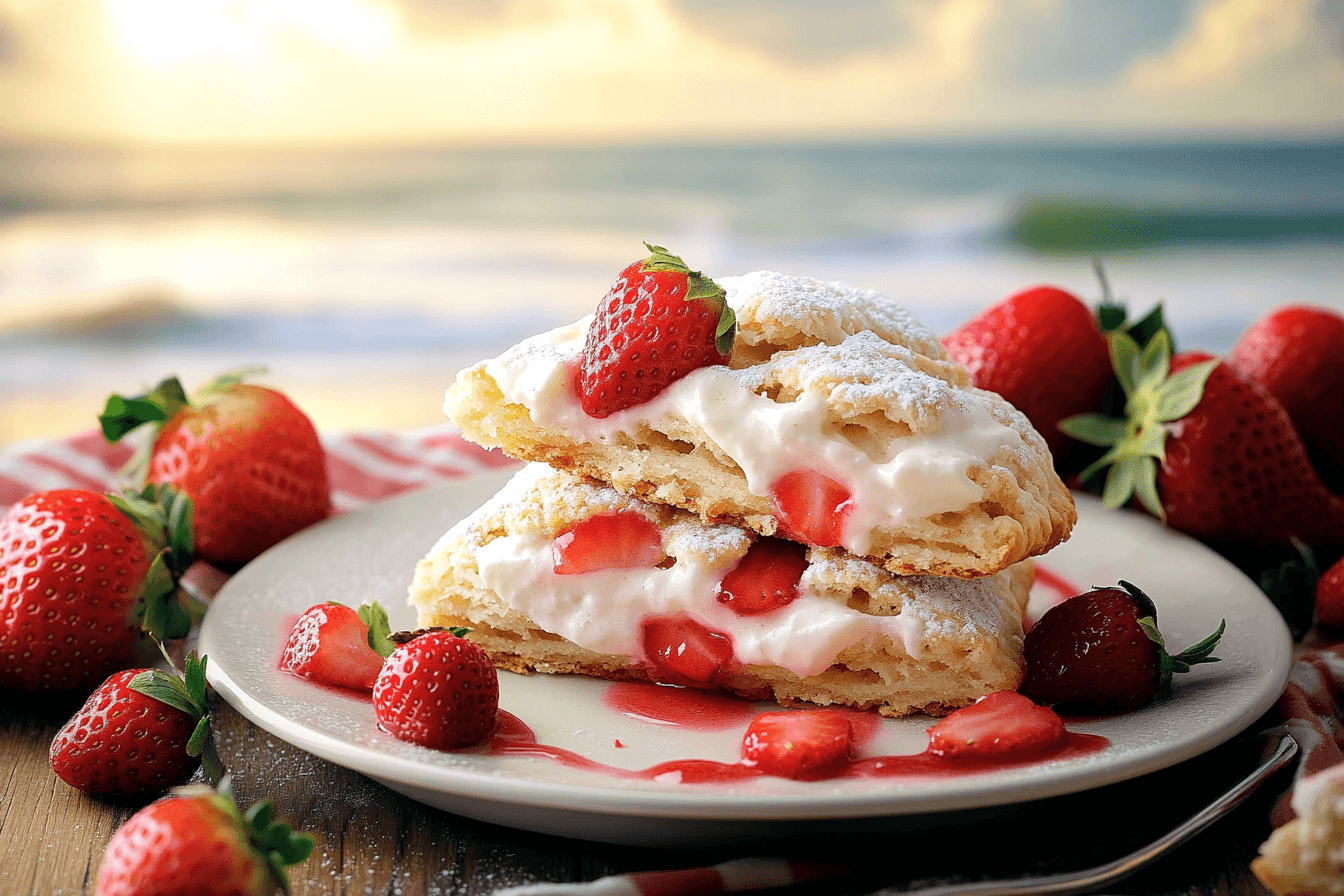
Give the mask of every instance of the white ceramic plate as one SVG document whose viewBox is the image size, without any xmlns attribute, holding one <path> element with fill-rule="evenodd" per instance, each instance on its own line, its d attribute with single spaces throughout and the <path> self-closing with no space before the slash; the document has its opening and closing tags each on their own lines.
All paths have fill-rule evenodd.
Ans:
<svg viewBox="0 0 1344 896">
<path fill-rule="evenodd" d="M 1228 630 L 1217 653 L 1223 662 L 1195 667 L 1163 698 L 1133 713 L 1070 724 L 1075 731 L 1104 735 L 1111 745 L 1099 753 L 941 780 L 853 779 L 807 783 L 767 777 L 729 786 L 632 781 L 570 767 L 546 758 L 436 752 L 399 741 L 377 729 L 370 702 L 318 687 L 276 669 L 280 649 L 294 617 L 315 603 L 333 599 L 353 606 L 376 598 L 388 609 L 395 629 L 415 627 L 405 596 L 415 563 L 448 527 L 493 494 L 509 474 L 498 474 L 423 490 L 314 527 L 270 550 L 234 576 L 219 594 L 200 631 L 213 686 L 247 718 L 289 743 L 375 779 L 416 800 L 469 817 L 528 830 L 612 842 L 694 845 L 790 834 L 796 831 L 937 824 L 940 813 L 989 807 L 1074 792 L 1134 777 L 1193 757 L 1235 736 L 1271 706 L 1286 683 L 1292 646 L 1284 623 L 1258 589 L 1231 565 L 1195 541 L 1168 531 L 1151 518 L 1128 512 L 1106 512 L 1091 497 L 1079 496 L 1080 520 L 1071 539 L 1042 562 L 1048 570 L 1082 587 L 1134 580 L 1154 598 L 1168 643 L 1179 650 L 1199 640 L 1226 617 Z M 607 706 L 606 683 L 577 677 L 501 674 L 501 706 L 532 727 L 541 743 L 565 748 L 607 765 L 639 770 L 675 758 L 736 762 L 745 721 L 714 730 L 689 730 L 636 719 Z M 918 753 L 925 747 L 928 719 L 883 720 L 868 755 Z"/>
</svg>

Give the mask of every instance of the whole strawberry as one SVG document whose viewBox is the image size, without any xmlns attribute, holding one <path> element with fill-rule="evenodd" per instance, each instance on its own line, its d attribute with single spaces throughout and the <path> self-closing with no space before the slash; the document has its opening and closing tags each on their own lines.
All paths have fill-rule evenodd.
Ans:
<svg viewBox="0 0 1344 896">
<path fill-rule="evenodd" d="M 1337 629 L 1344 629 L 1344 558 L 1341 558 L 1328 568 L 1318 581 L 1315 590 L 1315 607 L 1317 620 L 1324 625 Z"/>
<path fill-rule="evenodd" d="M 206 698 L 205 661 L 191 654 L 185 662 L 185 680 L 177 675 L 153 669 L 126 669 L 109 677 L 55 736 L 49 751 L 52 769 L 63 781 L 86 793 L 113 796 L 145 796 L 186 782 L 203 761 L 213 782 L 220 779 L 221 771 L 210 728 Z"/>
<path fill-rule="evenodd" d="M 177 580 L 192 562 L 191 507 L 189 499 L 173 490 L 149 487 L 140 495 L 105 495 L 86 490 L 64 489 L 35 494 L 12 506 L 0 521 L 0 687 L 32 691 L 86 690 L 126 664 L 143 628 L 161 640 L 184 637 L 192 621 L 178 599 Z"/>
<path fill-rule="evenodd" d="M 241 814 L 233 798 L 226 778 L 218 791 L 202 786 L 185 787 L 137 812 L 114 834 L 105 851 L 96 884 L 95 896 L 268 896 L 289 887 L 284 867 L 304 861 L 313 851 L 312 837 L 294 832 L 287 823 L 274 821 L 269 801 L 260 802 Z"/>
<path fill-rule="evenodd" d="M 1161 330 L 1143 350 L 1123 332 L 1111 335 L 1116 372 L 1127 397 L 1127 421 L 1089 413 L 1062 423 L 1074 437 L 1109 449 L 1082 477 L 1109 467 L 1102 498 L 1107 506 L 1119 507 L 1134 497 L 1171 527 L 1210 542 L 1286 546 L 1295 539 L 1311 546 L 1344 544 L 1344 500 L 1330 493 L 1321 482 L 1286 411 L 1265 389 L 1205 352 L 1189 352 L 1170 357 L 1168 333 Z"/>
<path fill-rule="evenodd" d="M 1243 333 L 1226 358 L 1226 363 L 1245 377 L 1259 382 L 1275 397 L 1288 413 L 1307 447 L 1337 469 L 1344 468 L 1344 315 L 1328 309 L 1301 305 L 1279 307 L 1256 321 Z"/>
<path fill-rule="evenodd" d="M 675 381 L 698 368 L 726 363 L 735 338 L 736 319 L 721 287 L 660 247 L 645 243 L 652 255 L 627 267 L 600 304 L 588 332 L 580 363 L 579 386 L 581 405 L 589 416 L 600 418 L 650 400 Z"/>
<path fill-rule="evenodd" d="M 1111 366 L 1107 342 L 1092 311 L 1072 294 L 1054 287 L 1044 286 L 1023 291 L 993 306 L 943 339 L 951 358 L 967 367 L 975 386 L 1000 394 L 1026 416 L 1046 441 L 1057 462 L 1064 460 L 1074 442 L 1056 426 L 1061 419 L 1101 408 L 1111 376 Z"/>
<path fill-rule="evenodd" d="M 478 645 L 447 630 L 430 630 L 393 638 L 404 641 L 385 662 L 373 689 L 373 703 L 377 720 L 381 727 L 398 738 L 436 749 L 451 749 L 477 743 L 486 737 L 495 726 L 498 709 L 498 678 L 493 662 Z"/>
<path fill-rule="evenodd" d="M 227 567 L 239 567 L 281 540 L 330 515 L 331 503 L 325 454 L 312 422 L 282 392 L 242 382 L 240 373 L 221 376 L 188 402 L 179 380 L 170 377 L 146 395 L 130 399 L 111 395 L 100 419 L 105 437 L 113 442 L 147 422 L 159 426 L 147 458 L 146 482 L 172 485 L 192 498 L 194 503 L 197 557 Z"/>
<path fill-rule="evenodd" d="M 1186 672 L 1194 664 L 1219 661 L 1211 655 L 1222 635 L 1226 624 L 1194 646 L 1174 656 L 1168 654 L 1157 626 L 1155 605 L 1141 589 L 1122 580 L 1117 587 L 1096 589 L 1068 599 L 1048 610 L 1026 635 L 1023 652 L 1028 672 L 1018 692 L 1041 705 L 1089 705 L 1107 709 L 1133 708 L 1146 704 L 1168 685 L 1174 672 Z"/>
</svg>

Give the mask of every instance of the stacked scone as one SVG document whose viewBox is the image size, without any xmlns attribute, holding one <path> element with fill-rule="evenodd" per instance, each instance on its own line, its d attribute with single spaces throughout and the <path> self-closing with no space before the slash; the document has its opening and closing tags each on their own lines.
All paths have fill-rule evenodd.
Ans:
<svg viewBox="0 0 1344 896">
<path fill-rule="evenodd" d="M 1022 619 L 1032 579 L 1031 560 L 1066 538 L 1076 517 L 1071 497 L 1054 472 L 1045 443 L 1022 415 L 996 395 L 972 388 L 964 368 L 948 360 L 938 337 L 893 302 L 873 292 L 769 272 L 708 281 L 655 246 L 651 258 L 628 267 L 593 317 L 529 339 L 461 373 L 446 395 L 445 412 L 468 438 L 531 463 L 491 500 L 444 535 L 418 567 L 410 592 L 422 626 L 465 626 L 501 668 L 722 688 L 751 698 L 875 708 L 888 715 L 941 714 L 1021 682 Z"/>
</svg>

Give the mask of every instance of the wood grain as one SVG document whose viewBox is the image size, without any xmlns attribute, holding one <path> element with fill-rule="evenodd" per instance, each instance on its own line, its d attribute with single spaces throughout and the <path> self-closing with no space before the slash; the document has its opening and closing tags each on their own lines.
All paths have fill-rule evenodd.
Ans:
<svg viewBox="0 0 1344 896">
<path fill-rule="evenodd" d="M 670 850 L 602 845 L 512 830 L 466 819 L 413 802 L 357 774 L 298 749 L 261 730 L 216 698 L 212 713 L 221 752 L 242 806 L 269 796 L 279 817 L 318 838 L 313 856 L 290 871 L 293 896 L 386 894 L 390 896 L 482 896 L 502 887 L 541 880 L 576 881 L 629 871 L 689 867 L 740 857 L 740 850 Z M 1174 824 L 1194 806 L 1249 768 L 1228 750 L 1134 781 L 1089 793 L 999 811 L 953 816 L 937 829 L 775 844 L 757 854 L 803 855 L 852 863 L 859 871 L 853 878 L 795 888 L 789 894 L 861 894 L 884 888 L 896 893 L 916 879 L 976 877 L 1059 869 L 1115 857 Z M 88 797 L 60 782 L 50 771 L 46 751 L 57 730 L 78 705 L 68 699 L 0 692 L 0 896 L 92 896 L 102 851 L 115 830 L 140 806 Z M 1248 871 L 1248 862 L 1268 832 L 1267 816 L 1274 792 L 1261 792 L 1219 824 L 1169 858 L 1107 892 L 1148 896 L 1263 896 L 1266 892 Z"/>
</svg>

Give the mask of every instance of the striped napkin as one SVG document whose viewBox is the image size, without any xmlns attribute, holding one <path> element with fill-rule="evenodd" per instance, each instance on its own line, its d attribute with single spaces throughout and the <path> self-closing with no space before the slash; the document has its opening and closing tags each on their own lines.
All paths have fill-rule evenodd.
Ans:
<svg viewBox="0 0 1344 896">
<path fill-rule="evenodd" d="M 448 425 L 408 432 L 354 432 L 323 435 L 336 513 L 345 513 L 412 490 L 513 465 L 515 461 L 473 445 Z M 625 874 L 584 883 L 535 883 L 500 893 L 521 896 L 697 896 L 771 889 L 843 875 L 849 870 L 839 866 L 770 857 L 737 860 L 709 867 Z M 1344 691 L 1344 645 L 1309 638 L 1298 646 L 1290 681 L 1270 721 L 1286 728 L 1303 748 L 1297 778 L 1344 762 L 1344 724 L 1338 703 Z M 133 450 L 122 444 L 108 445 L 96 430 L 66 439 L 14 445 L 0 452 L 0 510 L 34 492 L 58 488 L 83 488 L 101 491 L 117 488 L 117 471 L 128 460 Z M 1272 821 L 1277 827 L 1293 817 L 1287 796 L 1277 804 Z"/>
</svg>

